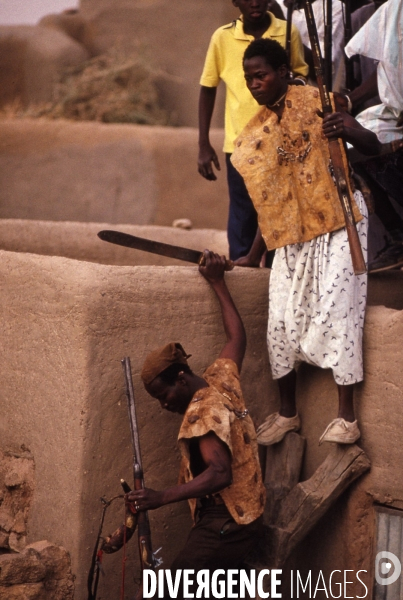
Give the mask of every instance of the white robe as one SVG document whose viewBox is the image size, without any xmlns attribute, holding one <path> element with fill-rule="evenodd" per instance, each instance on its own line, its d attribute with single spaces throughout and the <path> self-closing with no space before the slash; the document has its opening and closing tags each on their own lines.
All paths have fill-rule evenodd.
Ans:
<svg viewBox="0 0 403 600">
<path fill-rule="evenodd" d="M 403 137 L 403 126 L 397 127 L 397 120 L 403 108 L 403 80 L 402 76 L 403 66 L 403 4 L 401 0 L 390 0 L 383 4 L 353 37 L 345 48 L 346 54 L 350 57 L 357 54 L 379 61 L 377 69 L 377 78 L 379 94 L 382 104 L 371 107 L 362 112 L 357 116 L 357 120 L 365 127 L 376 133 L 382 143 L 387 143 Z"/>
<path fill-rule="evenodd" d="M 269 295 L 269 317 L 267 337 L 270 362 L 273 378 L 277 379 L 286 375 L 301 362 L 332 369 L 336 383 L 344 386 L 363 380 L 362 339 L 367 293 L 367 274 L 354 276 L 346 229 L 344 228 L 333 233 L 324 234 L 308 242 L 289 245 L 276 250 L 270 278 Z M 368 222 L 366 205 L 361 193 L 355 192 L 354 197 L 364 218 L 356 224 L 365 260 L 367 255 L 367 236 Z"/>
</svg>

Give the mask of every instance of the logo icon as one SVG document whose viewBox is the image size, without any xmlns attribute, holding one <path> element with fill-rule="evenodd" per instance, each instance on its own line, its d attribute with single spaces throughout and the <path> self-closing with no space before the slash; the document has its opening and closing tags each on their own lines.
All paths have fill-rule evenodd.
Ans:
<svg viewBox="0 0 403 600">
<path fill-rule="evenodd" d="M 383 551 L 376 554 L 375 565 L 375 578 L 378 584 L 383 585 L 389 585 L 397 581 L 401 573 L 401 563 L 398 557 L 392 553 L 387 551 Z"/>
</svg>

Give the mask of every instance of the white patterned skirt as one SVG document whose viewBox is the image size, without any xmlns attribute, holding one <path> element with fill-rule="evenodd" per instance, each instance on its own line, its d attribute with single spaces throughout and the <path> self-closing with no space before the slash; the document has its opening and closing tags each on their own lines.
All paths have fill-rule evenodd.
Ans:
<svg viewBox="0 0 403 600">
<path fill-rule="evenodd" d="M 344 228 L 335 232 L 321 235 L 308 242 L 289 245 L 276 250 L 269 284 L 269 315 L 267 339 L 270 362 L 273 378 L 278 379 L 286 375 L 301 362 L 332 369 L 335 382 L 340 385 L 348 385 L 361 381 L 363 377 L 362 340 L 367 294 L 367 274 L 354 276 L 346 229 Z M 356 226 L 366 261 L 367 255 L 367 240 L 368 222 L 367 209 L 362 194 L 358 191 L 353 194 L 363 218 Z"/>
</svg>

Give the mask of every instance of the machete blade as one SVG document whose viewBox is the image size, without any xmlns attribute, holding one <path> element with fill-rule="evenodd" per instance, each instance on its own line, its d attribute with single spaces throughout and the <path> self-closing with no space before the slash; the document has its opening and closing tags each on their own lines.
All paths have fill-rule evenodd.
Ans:
<svg viewBox="0 0 403 600">
<path fill-rule="evenodd" d="M 193 263 L 198 264 L 203 257 L 203 253 L 196 250 L 180 247 L 164 243 L 135 236 L 121 232 L 112 230 L 103 230 L 98 233 L 98 237 L 102 240 L 115 244 L 152 253 Z"/>
<path fill-rule="evenodd" d="M 103 230 L 98 233 L 98 237 L 102 240 L 115 244 L 156 254 L 196 264 L 204 264 L 204 256 L 203 252 L 152 240 L 142 238 L 118 231 L 110 230 Z M 234 267 L 234 263 L 230 260 L 225 260 L 225 271 L 231 271 Z"/>
</svg>

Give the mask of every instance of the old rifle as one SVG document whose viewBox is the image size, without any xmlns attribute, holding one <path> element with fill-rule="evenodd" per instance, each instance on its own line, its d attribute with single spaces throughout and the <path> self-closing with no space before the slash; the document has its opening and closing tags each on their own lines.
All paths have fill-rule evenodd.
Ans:
<svg viewBox="0 0 403 600">
<path fill-rule="evenodd" d="M 339 143 L 337 136 L 328 139 L 329 152 L 334 176 L 341 205 L 343 210 L 350 249 L 354 273 L 358 275 L 366 272 L 366 266 L 352 210 L 352 202 L 348 185 L 348 176 L 344 167 L 342 150 Z M 311 46 L 317 81 L 324 115 L 329 114 L 333 112 L 330 96 L 327 88 L 323 80 L 323 74 L 322 59 L 317 31 L 311 4 L 308 0 L 304 0 L 304 7 Z"/>
<path fill-rule="evenodd" d="M 322 4 L 326 5 L 326 9 L 324 17 L 324 57 L 324 80 L 328 91 L 332 91 L 333 75 L 333 66 L 332 68 L 333 57 L 333 0 L 327 0 Z M 312 46 L 312 40 L 311 43 L 312 53 L 314 53 Z"/>
<path fill-rule="evenodd" d="M 287 7 L 286 30 L 286 51 L 289 65 L 291 62 L 291 54 L 292 22 L 292 17 L 294 9 L 295 4 L 294 0 L 291 0 Z"/>
<path fill-rule="evenodd" d="M 141 456 L 137 419 L 136 415 L 134 393 L 131 369 L 130 358 L 126 357 L 121 361 L 124 373 L 130 425 L 133 450 L 133 465 L 134 487 L 136 491 L 145 488 Z M 139 511 L 137 523 L 140 564 L 142 573 L 144 569 L 155 569 L 162 561 L 156 558 L 152 550 L 151 535 L 151 531 L 147 511 Z M 141 596 L 141 590 L 142 586 L 140 586 L 140 590 L 137 596 Z"/>
<path fill-rule="evenodd" d="M 352 30 L 351 7 L 351 0 L 344 0 L 344 15 L 345 13 L 344 22 L 344 45 L 345 47 L 352 37 Z M 345 79 L 345 87 L 349 90 L 354 89 L 354 58 L 349 58 L 345 53 L 345 70 L 346 74 Z"/>
</svg>

